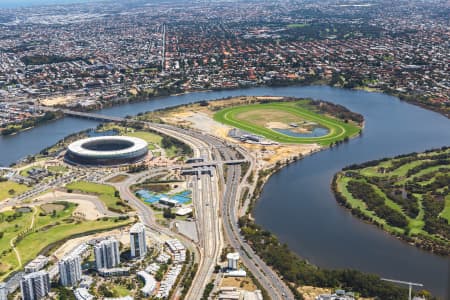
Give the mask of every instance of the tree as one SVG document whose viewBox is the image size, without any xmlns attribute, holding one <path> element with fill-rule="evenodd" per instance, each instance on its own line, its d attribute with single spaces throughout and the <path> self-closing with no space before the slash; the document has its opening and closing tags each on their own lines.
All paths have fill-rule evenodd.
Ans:
<svg viewBox="0 0 450 300">
<path fill-rule="evenodd" d="M 221 269 L 220 265 L 216 265 L 214 269 L 214 273 L 219 273 L 220 269 Z"/>
<path fill-rule="evenodd" d="M 171 208 L 164 208 L 163 213 L 163 217 L 167 219 L 173 219 L 175 218 L 175 214 L 172 213 Z"/>
<path fill-rule="evenodd" d="M 113 297 L 114 295 L 108 288 L 106 285 L 107 284 L 103 284 L 99 286 L 99 291 L 103 296 L 108 297 Z"/>
<path fill-rule="evenodd" d="M 13 189 L 11 189 L 8 191 L 9 195 L 13 195 L 17 192 Z"/>
</svg>

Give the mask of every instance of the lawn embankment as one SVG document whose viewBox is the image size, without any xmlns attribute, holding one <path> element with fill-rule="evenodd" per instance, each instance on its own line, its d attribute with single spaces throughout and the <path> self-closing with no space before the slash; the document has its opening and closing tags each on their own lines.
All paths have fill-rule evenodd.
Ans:
<svg viewBox="0 0 450 300">
<path fill-rule="evenodd" d="M 316 113 L 306 108 L 303 102 L 298 101 L 296 102 L 276 102 L 245 105 L 226 108 L 221 110 L 214 115 L 214 119 L 219 122 L 259 135 L 276 142 L 285 143 L 295 143 L 299 144 L 316 143 L 327 146 L 337 142 L 346 140 L 359 134 L 362 129 L 357 124 L 332 117 L 328 115 Z M 270 122 L 275 122 L 280 123 L 288 128 L 291 127 L 295 130 L 303 124 L 318 126 L 327 129 L 327 134 L 320 136 L 295 136 L 277 131 L 270 127 Z M 295 123 L 293 127 L 291 123 Z"/>
<path fill-rule="evenodd" d="M 445 147 L 440 149 L 377 160 L 347 167 L 335 175 L 332 186 L 338 202 L 349 209 L 353 214 L 366 221 L 370 222 L 410 243 L 427 250 L 443 255 L 450 255 L 450 148 Z"/>
<path fill-rule="evenodd" d="M 124 202 L 120 197 L 118 191 L 113 187 L 109 185 L 82 181 L 70 183 L 66 187 L 67 191 L 72 191 L 84 193 L 97 195 L 101 201 L 103 201 L 106 207 L 110 210 L 114 212 L 120 213 L 124 213 L 130 211 L 131 207 Z"/>
</svg>

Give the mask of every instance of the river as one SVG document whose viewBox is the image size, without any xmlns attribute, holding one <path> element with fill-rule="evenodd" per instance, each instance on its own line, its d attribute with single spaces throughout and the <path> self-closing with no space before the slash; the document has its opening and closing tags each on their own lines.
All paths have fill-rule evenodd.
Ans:
<svg viewBox="0 0 450 300">
<path fill-rule="evenodd" d="M 157 98 L 149 101 L 129 104 L 103 109 L 99 113 L 117 116 L 133 115 L 142 112 L 204 100 L 243 95 L 263 95 L 309 97 L 338 103 L 364 115 L 366 123 L 362 136 L 338 147 L 317 153 L 287 167 L 272 176 L 265 186 L 254 213 L 257 223 L 274 233 L 294 251 L 311 262 L 322 267 L 333 268 L 353 268 L 391 278 L 423 283 L 427 289 L 445 299 L 449 278 L 449 259 L 430 254 L 398 240 L 371 225 L 361 222 L 345 210 L 338 206 L 330 190 L 330 184 L 333 174 L 345 166 L 379 158 L 439 147 L 450 144 L 450 120 L 436 113 L 406 103 L 385 94 L 340 89 L 323 86 L 309 86 L 305 87 L 259 88 L 195 93 Z M 12 136 L 0 138 L 0 164 L 7 165 L 27 155 L 36 153 L 69 134 L 95 126 L 97 122 L 82 119 L 64 118 Z"/>
</svg>

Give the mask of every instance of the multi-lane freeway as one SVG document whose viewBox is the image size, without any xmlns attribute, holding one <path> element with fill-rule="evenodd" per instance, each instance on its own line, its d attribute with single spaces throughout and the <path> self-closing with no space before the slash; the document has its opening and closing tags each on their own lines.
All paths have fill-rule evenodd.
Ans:
<svg viewBox="0 0 450 300">
<path fill-rule="evenodd" d="M 192 148 L 195 157 L 202 158 L 205 162 L 190 165 L 196 167 L 212 166 L 211 174 L 191 175 L 188 179 L 193 188 L 193 199 L 199 235 L 199 245 L 194 245 L 192 241 L 172 232 L 156 223 L 150 208 L 137 198 L 130 190 L 130 186 L 148 176 L 154 175 L 162 169 L 155 169 L 148 171 L 144 174 L 137 174 L 130 176 L 125 181 L 115 184 L 119 191 L 122 198 L 126 200 L 135 207 L 141 220 L 148 228 L 156 233 L 178 238 L 192 250 L 199 259 L 198 271 L 194 278 L 186 299 L 200 299 L 207 284 L 211 279 L 215 265 L 218 263 L 221 250 L 224 244 L 224 238 L 239 252 L 243 263 L 255 277 L 266 291 L 271 299 L 295 299 L 289 289 L 273 270 L 264 263 L 244 240 L 238 226 L 236 205 L 239 201 L 242 187 L 240 163 L 245 161 L 250 163 L 249 173 L 252 167 L 252 159 L 244 149 L 231 145 L 216 137 L 193 130 L 184 129 L 169 125 L 144 122 L 143 124 L 150 129 L 175 138 L 181 140 Z M 225 175 L 223 164 L 228 165 Z M 109 116 L 101 116 L 105 121 Z M 249 172 L 242 177 L 247 178 Z"/>
<path fill-rule="evenodd" d="M 243 262 L 265 289 L 269 295 L 271 299 L 295 299 L 291 291 L 271 268 L 267 266 L 244 240 L 240 232 L 238 225 L 236 204 L 239 203 L 239 199 L 242 187 L 241 180 L 241 165 L 230 165 L 227 169 L 226 180 L 224 188 L 224 194 L 222 203 L 223 221 L 225 232 L 232 247 L 236 249 L 239 253 Z M 223 142 L 212 136 L 211 140 L 215 143 L 216 147 L 221 153 L 225 160 L 231 160 L 236 158 L 237 152 L 228 147 L 219 147 Z M 249 173 L 252 169 L 252 159 L 243 149 L 237 148 L 240 155 L 245 157 L 246 161 L 250 162 Z M 245 173 L 244 179 L 247 177 Z"/>
<path fill-rule="evenodd" d="M 197 287 L 191 289 L 190 299 L 200 299 L 204 288 L 209 281 L 212 275 L 214 266 L 217 264 L 217 260 L 219 256 L 222 243 L 222 233 L 220 229 L 220 222 L 217 222 L 218 209 L 219 205 L 218 194 L 216 180 L 216 176 L 207 174 L 190 176 L 190 181 L 193 187 L 193 201 L 195 209 L 199 235 L 199 243 L 203 257 L 201 269 L 195 283 Z"/>
<path fill-rule="evenodd" d="M 223 243 L 219 206 L 219 199 L 218 180 L 217 172 L 213 169 L 212 174 L 195 175 L 190 176 L 189 180 L 193 186 L 193 202 L 195 209 L 197 224 L 197 229 L 199 233 L 199 242 L 200 260 L 198 270 L 191 287 L 186 297 L 188 299 L 200 299 L 206 286 L 211 278 L 214 268 L 217 263 Z M 216 158 L 211 147 L 203 137 L 197 133 L 167 125 L 146 123 L 149 128 L 181 140 L 190 146 L 193 150 L 195 156 L 210 161 Z"/>
<path fill-rule="evenodd" d="M 271 299 L 294 299 L 292 292 L 273 270 L 259 258 L 253 250 L 244 240 L 241 234 L 238 226 L 236 205 L 239 201 L 241 186 L 241 166 L 232 164 L 228 166 L 225 181 L 222 165 L 218 164 L 216 170 L 219 175 L 217 183 L 222 192 L 221 209 L 217 210 L 217 214 L 212 216 L 215 222 L 222 222 L 218 225 L 223 227 L 228 240 L 232 247 L 239 251 L 243 262 L 250 271 L 257 279 L 268 293 Z M 194 151 L 201 157 L 208 157 L 224 161 L 243 160 L 239 157 L 244 157 L 244 161 L 252 162 L 251 156 L 242 149 L 229 145 L 224 141 L 216 137 L 192 130 L 181 129 L 168 125 L 158 125 L 167 130 L 170 128 L 172 132 L 179 133 L 173 137 L 182 138 L 182 136 L 189 136 L 188 142 L 192 145 L 206 144 L 206 148 L 201 148 Z M 211 210 L 206 206 L 196 206 L 196 211 L 203 210 Z M 253 168 L 251 164 L 249 171 Z"/>
</svg>

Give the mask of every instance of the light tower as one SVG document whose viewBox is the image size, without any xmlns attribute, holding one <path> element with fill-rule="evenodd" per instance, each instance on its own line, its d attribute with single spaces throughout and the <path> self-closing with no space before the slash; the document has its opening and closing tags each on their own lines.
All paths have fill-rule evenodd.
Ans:
<svg viewBox="0 0 450 300">
<path fill-rule="evenodd" d="M 409 287 L 409 298 L 407 299 L 411 300 L 412 298 L 412 286 L 416 286 L 423 287 L 423 284 L 410 282 L 403 281 L 390 279 L 382 278 L 381 279 L 381 280 L 394 283 L 408 285 Z"/>
</svg>

